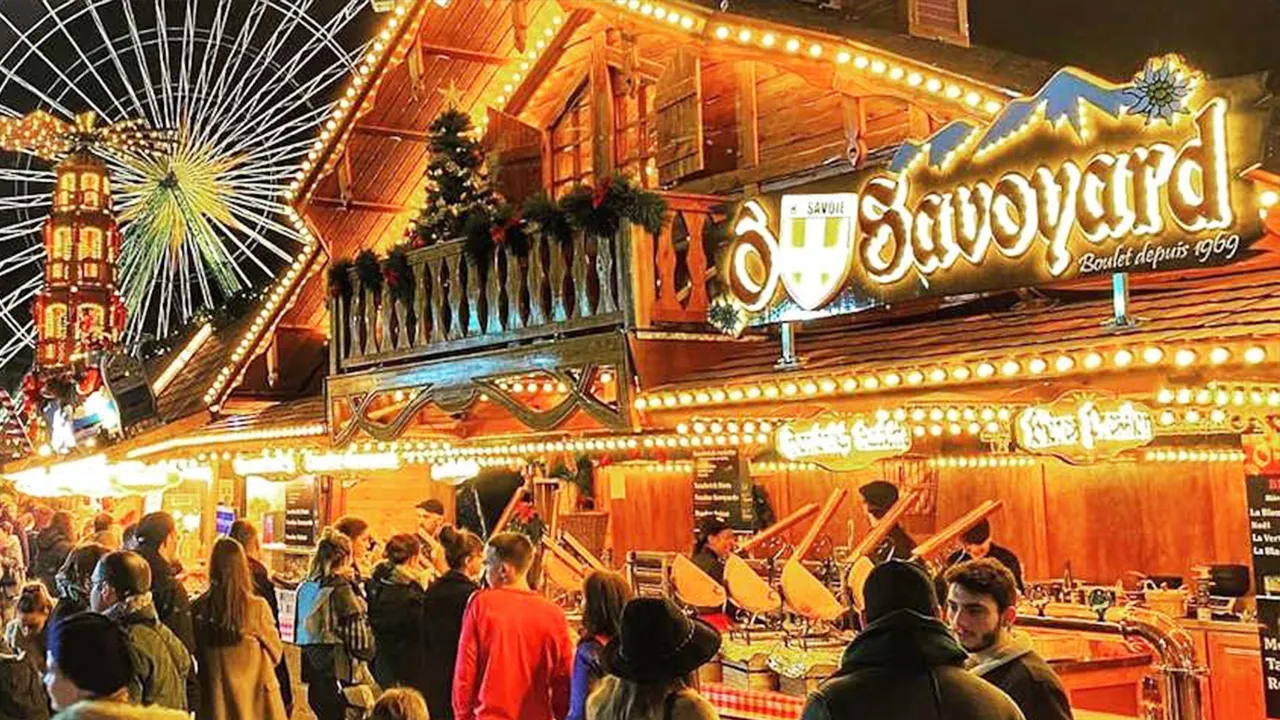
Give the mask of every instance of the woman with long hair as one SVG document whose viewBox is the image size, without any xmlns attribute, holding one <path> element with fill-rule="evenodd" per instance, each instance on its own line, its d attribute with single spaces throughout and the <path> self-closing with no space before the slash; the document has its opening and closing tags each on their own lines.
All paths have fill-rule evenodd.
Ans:
<svg viewBox="0 0 1280 720">
<path fill-rule="evenodd" d="M 4 631 L 4 643 L 11 654 L 24 654 L 31 658 L 43 674 L 46 663 L 46 629 L 53 609 L 54 601 L 43 584 L 37 581 L 31 581 L 22 585 L 15 607 L 17 616 L 6 625 Z"/>
<path fill-rule="evenodd" d="M 606 647 L 602 657 L 611 674 L 602 680 L 588 701 L 587 719 L 592 720 L 718 720 L 719 716 L 713 706 L 697 692 L 696 670 L 715 657 L 721 645 L 720 635 L 713 627 L 699 620 L 688 618 L 669 599 L 639 598 L 629 602 L 623 612 L 619 634 Z"/>
<path fill-rule="evenodd" d="M 623 609 L 632 596 L 631 590 L 625 579 L 617 573 L 605 571 L 594 571 L 586 577 L 583 584 L 583 614 L 581 639 L 575 653 L 568 720 L 585 720 L 587 698 L 601 679 L 606 675 L 601 658 L 604 648 L 608 642 L 618 636 Z"/>
<path fill-rule="evenodd" d="M 479 579 L 483 573 L 484 543 L 478 536 L 466 530 L 446 526 L 441 530 L 439 539 L 444 551 L 449 571 L 434 581 L 424 595 L 425 696 L 432 720 L 446 720 L 453 718 L 452 697 L 452 685 L 461 634 L 463 616 L 469 599 L 479 588 Z"/>
<path fill-rule="evenodd" d="M 429 715 L 423 697 L 418 691 L 407 688 L 393 688 L 384 692 L 375 705 L 371 716 L 368 720 L 434 720 Z"/>
<path fill-rule="evenodd" d="M 66 560 L 56 574 L 56 590 L 57 598 L 50 622 L 56 622 L 71 615 L 90 609 L 90 594 L 92 586 L 92 575 L 100 559 L 111 551 L 107 547 L 94 543 L 87 543 L 77 547 L 67 556 Z"/>
<path fill-rule="evenodd" d="M 366 605 L 355 585 L 354 555 L 350 538 L 333 528 L 326 528 L 317 545 L 307 578 L 299 587 L 297 597 L 297 643 L 302 649 L 302 677 L 308 688 L 308 702 L 318 720 L 343 720 L 349 707 L 362 716 L 370 711 L 378 695 L 378 688 L 367 666 L 374 657 L 375 643 Z"/>
<path fill-rule="evenodd" d="M 283 654 L 283 645 L 266 601 L 255 595 L 246 555 L 240 543 L 231 538 L 220 538 L 214 543 L 208 567 L 209 589 L 192 604 L 200 672 L 201 704 L 196 713 L 198 720 L 287 720 L 281 692 L 275 669 Z"/>
<path fill-rule="evenodd" d="M 413 534 L 397 534 L 386 542 L 383 561 L 376 566 L 366 588 L 369 601 L 369 617 L 378 649 L 373 668 L 375 678 L 382 687 L 406 686 L 422 691 L 424 660 L 422 634 L 425 560 L 419 539 Z"/>
</svg>

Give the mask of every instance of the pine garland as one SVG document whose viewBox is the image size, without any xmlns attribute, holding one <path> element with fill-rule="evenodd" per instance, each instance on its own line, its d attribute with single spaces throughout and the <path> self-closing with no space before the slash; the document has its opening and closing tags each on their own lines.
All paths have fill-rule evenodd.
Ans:
<svg viewBox="0 0 1280 720">
<path fill-rule="evenodd" d="M 412 303 L 414 292 L 414 279 L 413 272 L 408 260 L 406 249 L 402 246 L 397 246 L 391 250 L 381 264 L 381 273 L 386 285 L 391 291 L 394 297 L 400 300 L 407 305 Z"/>
<path fill-rule="evenodd" d="M 363 289 L 367 290 L 373 293 L 375 303 L 380 302 L 383 285 L 383 277 L 379 261 L 375 253 L 367 249 L 360 252 L 357 256 L 354 263 L 357 276 Z"/>
<path fill-rule="evenodd" d="M 354 287 L 351 279 L 350 272 L 354 266 L 353 262 L 347 259 L 339 259 L 330 264 L 327 274 L 329 293 L 331 297 L 338 298 L 348 302 L 354 294 Z"/>
</svg>

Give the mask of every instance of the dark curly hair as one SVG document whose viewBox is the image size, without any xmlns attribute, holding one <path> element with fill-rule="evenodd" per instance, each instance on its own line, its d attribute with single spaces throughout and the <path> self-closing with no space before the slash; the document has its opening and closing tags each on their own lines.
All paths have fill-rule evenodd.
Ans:
<svg viewBox="0 0 1280 720">
<path fill-rule="evenodd" d="M 956 584 L 970 592 L 989 596 L 993 598 L 1001 612 L 1016 604 L 1017 600 L 1017 586 L 1012 572 L 1000 562 L 990 558 L 983 558 L 957 564 L 946 571 L 945 576 L 947 584 Z"/>
</svg>

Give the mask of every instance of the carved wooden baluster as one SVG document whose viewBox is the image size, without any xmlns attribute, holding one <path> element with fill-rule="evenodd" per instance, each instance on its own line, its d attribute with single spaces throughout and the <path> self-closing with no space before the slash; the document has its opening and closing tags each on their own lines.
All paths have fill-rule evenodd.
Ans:
<svg viewBox="0 0 1280 720">
<path fill-rule="evenodd" d="M 701 213 L 689 213 L 684 215 L 689 238 L 686 253 L 686 263 L 690 277 L 691 289 L 686 305 L 687 311 L 705 314 L 709 305 L 707 290 L 707 259 L 705 253 L 703 233 L 707 216 Z"/>
<path fill-rule="evenodd" d="M 366 350 L 367 354 L 375 354 L 379 352 L 380 346 L 379 316 L 383 306 L 379 303 L 380 291 L 367 290 L 366 295 L 366 323 L 367 331 Z"/>
<path fill-rule="evenodd" d="M 399 330 L 395 326 L 395 320 L 399 304 L 396 300 L 389 286 L 385 282 L 381 294 L 382 299 L 381 303 L 380 324 L 380 352 L 386 352 L 396 348 L 396 336 Z"/>
<path fill-rule="evenodd" d="M 522 301 L 522 292 L 524 285 L 524 274 L 521 267 L 521 260 L 511 248 L 506 248 L 507 270 L 506 280 L 507 306 L 506 326 L 508 330 L 517 330 L 524 326 L 521 309 Z"/>
<path fill-rule="evenodd" d="M 546 241 L 541 238 L 535 238 L 532 242 L 529 267 L 527 275 L 527 289 L 529 300 L 529 310 L 527 327 L 536 327 L 547 323 L 547 311 L 544 299 L 544 291 L 546 287 L 546 277 L 543 260 L 544 245 L 554 248 L 555 241 Z"/>
<path fill-rule="evenodd" d="M 588 250 L 589 242 L 585 234 L 577 234 L 574 239 L 574 252 L 572 265 L 573 290 L 575 295 L 574 312 L 574 317 L 588 317 L 592 315 L 592 311 L 588 283 L 590 258 Z"/>
<path fill-rule="evenodd" d="M 351 314 L 351 330 L 353 345 L 352 356 L 358 358 L 364 355 L 365 330 L 364 325 L 364 288 L 357 283 L 353 295 Z"/>
<path fill-rule="evenodd" d="M 501 260 L 505 251 L 500 248 L 495 248 L 491 257 L 487 281 L 487 319 L 485 325 L 485 333 L 499 333 L 503 331 L 503 309 L 501 298 L 503 287 L 501 281 Z"/>
<path fill-rule="evenodd" d="M 467 267 L 466 295 L 468 307 L 466 336 L 471 337 L 476 337 L 484 334 L 484 329 L 481 324 L 482 320 L 482 310 L 481 299 L 484 286 L 481 273 L 481 266 L 469 256 L 465 260 Z"/>
<path fill-rule="evenodd" d="M 464 294 L 465 290 L 462 286 L 461 271 L 463 260 L 461 256 L 445 257 L 445 266 L 449 284 L 448 293 L 447 311 L 450 316 L 447 338 L 451 340 L 455 340 L 463 338 L 465 334 L 464 322 Z"/>
<path fill-rule="evenodd" d="M 615 312 L 619 309 L 614 298 L 614 246 L 620 236 L 616 233 L 614 237 L 600 238 L 597 245 L 597 254 L 595 262 L 599 286 L 599 301 L 598 314 L 607 314 Z"/>
<path fill-rule="evenodd" d="M 567 272 L 564 255 L 564 247 L 559 243 L 554 241 L 550 244 L 551 266 L 550 272 L 551 286 L 551 322 L 563 322 L 567 320 L 569 315 L 566 303 L 565 281 Z"/>
<path fill-rule="evenodd" d="M 413 303 L 415 327 L 412 343 L 414 347 L 424 347 L 428 342 L 428 334 L 431 324 L 428 316 L 427 293 L 430 285 L 426 279 L 431 270 L 428 263 L 420 263 L 414 269 L 414 276 L 413 283 L 415 289 Z"/>
<path fill-rule="evenodd" d="M 442 279 L 442 269 L 443 259 L 437 256 L 428 260 L 428 266 L 431 277 L 431 294 L 430 298 L 431 314 L 430 343 L 441 343 L 445 341 L 446 319 L 446 304 L 448 291 Z"/>
<path fill-rule="evenodd" d="M 342 301 L 341 297 L 331 295 L 328 302 L 331 321 L 333 330 L 329 348 L 330 362 L 330 375 L 337 374 L 341 368 L 344 357 L 343 331 L 345 319 L 343 312 Z"/>
<path fill-rule="evenodd" d="M 656 306 L 659 310 L 676 311 L 680 310 L 675 287 L 675 274 L 677 258 L 673 240 L 674 213 L 668 212 L 658 242 L 657 260 L 659 281 L 658 296 Z"/>
</svg>

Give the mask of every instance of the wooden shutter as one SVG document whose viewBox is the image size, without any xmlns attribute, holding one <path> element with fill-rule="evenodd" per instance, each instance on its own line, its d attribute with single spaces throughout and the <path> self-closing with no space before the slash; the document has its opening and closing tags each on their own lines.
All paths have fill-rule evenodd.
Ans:
<svg viewBox="0 0 1280 720">
<path fill-rule="evenodd" d="M 543 133 L 537 128 L 524 123 L 514 116 L 490 108 L 489 113 L 490 124 L 485 139 L 486 151 L 496 164 L 496 172 L 493 180 L 496 188 L 509 202 L 518 205 L 527 197 L 543 190 Z"/>
<path fill-rule="evenodd" d="M 665 186 L 704 169 L 701 72 L 699 58 L 688 49 L 683 47 L 677 50 L 671 63 L 659 79 L 656 92 L 656 114 L 658 139 L 657 160 L 660 184 Z"/>
<path fill-rule="evenodd" d="M 909 0 L 909 30 L 911 35 L 932 39 L 936 39 L 966 47 L 970 46 L 967 6 L 968 0 Z"/>
</svg>

